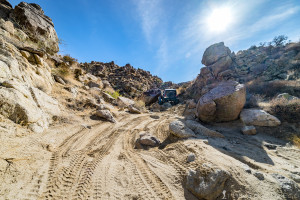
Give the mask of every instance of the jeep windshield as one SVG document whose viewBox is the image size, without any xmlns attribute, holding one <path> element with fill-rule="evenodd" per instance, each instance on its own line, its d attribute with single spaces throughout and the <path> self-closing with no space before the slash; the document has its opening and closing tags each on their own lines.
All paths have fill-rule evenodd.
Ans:
<svg viewBox="0 0 300 200">
<path fill-rule="evenodd" d="M 176 96 L 176 90 L 165 90 L 164 93 L 164 97 L 171 98 L 175 98 Z"/>
</svg>

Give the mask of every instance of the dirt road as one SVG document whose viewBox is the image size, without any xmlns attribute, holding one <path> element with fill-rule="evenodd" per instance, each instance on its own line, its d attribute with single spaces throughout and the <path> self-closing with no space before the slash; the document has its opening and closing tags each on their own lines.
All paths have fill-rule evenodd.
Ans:
<svg viewBox="0 0 300 200">
<path fill-rule="evenodd" d="M 48 132 L 42 135 L 31 135 L 8 139 L 4 137 L 6 145 L 1 147 L 2 159 L 0 163 L 0 174 L 3 181 L 0 185 L 0 199 L 196 199 L 185 187 L 186 169 L 198 167 L 205 163 L 216 165 L 230 172 L 232 177 L 225 188 L 227 199 L 281 199 L 283 194 L 280 194 L 278 186 L 274 186 L 274 181 L 268 173 L 280 171 L 284 173 L 300 170 L 293 167 L 300 164 L 297 158 L 299 150 L 278 149 L 277 153 L 265 149 L 258 142 L 259 137 L 254 139 L 249 137 L 245 139 L 240 133 L 234 134 L 234 132 L 227 134 L 226 124 L 219 127 L 220 130 L 227 138 L 197 138 L 177 141 L 170 143 L 169 138 L 169 122 L 179 117 L 173 112 L 155 113 L 160 119 L 152 119 L 149 114 L 134 115 L 124 112 L 116 118 L 118 122 L 114 124 L 109 122 L 92 120 L 84 117 L 79 120 L 67 123 L 60 123 L 50 128 Z M 134 150 L 135 142 L 141 131 L 147 131 L 154 135 L 164 144 L 159 147 L 148 150 Z M 246 172 L 243 167 L 246 163 L 254 170 L 259 170 L 265 173 L 265 181 L 258 181 L 256 177 Z M 194 153 L 197 157 L 195 162 L 187 163 L 186 158 L 190 153 Z M 13 158 L 11 165 L 3 158 Z M 86 123 L 92 127 L 87 128 L 81 124 Z M 254 152 L 257 156 L 250 155 Z M 267 160 L 262 158 L 267 156 Z"/>
</svg>

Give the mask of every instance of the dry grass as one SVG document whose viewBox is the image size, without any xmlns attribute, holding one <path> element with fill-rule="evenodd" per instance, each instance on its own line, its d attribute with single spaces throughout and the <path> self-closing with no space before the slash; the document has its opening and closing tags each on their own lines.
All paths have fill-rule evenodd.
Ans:
<svg viewBox="0 0 300 200">
<path fill-rule="evenodd" d="M 249 93 L 254 94 L 258 94 L 264 97 L 268 98 L 272 98 L 281 93 L 288 93 L 291 95 L 296 96 L 300 96 L 300 82 L 298 81 L 290 81 L 280 80 L 267 82 L 263 82 L 258 80 L 254 80 L 247 83 L 246 82 L 246 87 Z"/>
<path fill-rule="evenodd" d="M 298 148 L 300 148 L 300 137 L 296 135 L 292 135 L 289 139 L 292 143 L 294 145 Z"/>
<path fill-rule="evenodd" d="M 300 118 L 300 99 L 290 100 L 289 101 L 283 98 L 279 98 L 281 99 L 274 99 L 270 101 L 270 105 L 268 111 L 272 114 L 279 118 L 282 121 L 286 121 L 292 123 L 294 123 L 299 122 Z"/>
</svg>

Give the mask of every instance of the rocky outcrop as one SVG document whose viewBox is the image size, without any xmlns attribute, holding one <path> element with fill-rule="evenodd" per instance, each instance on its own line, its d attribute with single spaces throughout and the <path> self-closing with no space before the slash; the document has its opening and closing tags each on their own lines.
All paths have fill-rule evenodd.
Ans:
<svg viewBox="0 0 300 200">
<path fill-rule="evenodd" d="M 152 88 L 157 88 L 162 84 L 162 80 L 156 76 L 152 76 L 149 71 L 145 71 L 141 69 L 137 69 L 133 68 L 130 64 L 124 65 L 126 66 L 121 67 L 117 65 L 113 62 L 108 63 L 96 62 L 92 61 L 91 63 L 85 63 L 81 65 L 81 68 L 90 73 L 100 78 L 109 82 L 112 86 L 114 90 L 118 90 L 122 96 L 129 97 L 133 98 L 141 96 L 142 93 Z"/>
<path fill-rule="evenodd" d="M 4 82 L 0 88 L 0 114 L 8 118 L 16 123 L 23 125 L 28 125 L 35 133 L 40 133 L 47 129 L 50 122 L 52 121 L 51 117 L 60 114 L 60 109 L 56 100 L 52 98 L 42 91 L 36 88 L 27 86 L 19 82 Z"/>
<path fill-rule="evenodd" d="M 0 3 L 0 18 L 6 19 L 8 18 L 10 13 L 12 9 L 12 7 L 10 3 L 6 0 L 1 0 Z"/>
<path fill-rule="evenodd" d="M 261 126 L 277 126 L 281 124 L 280 120 L 273 116 L 263 110 L 257 109 L 245 109 L 241 112 L 240 117 L 244 124 L 248 125 Z"/>
<path fill-rule="evenodd" d="M 221 82 L 219 85 L 208 92 L 200 98 L 197 104 L 196 114 L 201 121 L 208 122 L 222 122 L 236 120 L 238 117 L 241 111 L 244 106 L 246 99 L 246 91 L 245 86 L 236 82 L 232 81 L 228 81 L 226 82 Z"/>
<path fill-rule="evenodd" d="M 247 50 L 240 51 L 235 54 L 231 52 L 229 48 L 225 46 L 223 42 L 212 45 L 205 50 L 202 60 L 202 62 L 205 66 L 201 68 L 200 73 L 195 80 L 187 90 L 185 95 L 189 98 L 193 98 L 197 100 L 203 95 L 213 88 L 217 84 L 220 82 L 230 80 L 234 80 L 240 83 L 246 83 L 253 80 L 258 81 L 289 80 L 296 80 L 300 78 L 300 71 L 298 70 L 300 66 L 300 43 L 290 43 L 285 46 L 284 45 L 278 46 L 261 46 L 259 47 L 253 46 Z"/>
<path fill-rule="evenodd" d="M 60 115 L 60 109 L 57 101 L 50 96 L 54 82 L 51 72 L 50 66 L 46 60 L 50 57 L 48 53 L 54 53 L 58 51 L 58 40 L 51 19 L 45 16 L 43 11 L 37 4 L 29 4 L 22 2 L 14 8 L 5 0 L 0 0 L 0 80 L 0 114 L 16 123 L 27 126 L 34 132 L 40 133 L 47 129 L 49 125 L 52 121 L 52 117 Z"/>
<path fill-rule="evenodd" d="M 218 198 L 222 194 L 224 187 L 226 181 L 229 177 L 230 176 L 228 172 L 224 170 L 204 164 L 202 166 L 194 170 L 192 169 L 189 170 L 187 176 L 186 188 L 196 196 L 200 199 L 214 200 Z"/>
<path fill-rule="evenodd" d="M 11 17 L 18 26 L 34 41 L 36 41 L 37 48 L 41 48 L 52 54 L 59 51 L 58 42 L 58 38 L 52 20 L 48 16 L 44 15 L 44 12 L 40 6 L 36 4 L 32 3 L 29 4 L 24 2 L 22 2 L 14 8 L 11 14 Z"/>
<path fill-rule="evenodd" d="M 189 95 L 197 100 L 210 89 L 214 87 L 209 85 L 220 82 L 226 80 L 230 80 L 229 75 L 233 72 L 229 69 L 233 62 L 232 59 L 233 56 L 229 48 L 225 46 L 223 42 L 221 42 L 216 44 L 212 45 L 206 49 L 203 55 L 202 62 L 206 67 L 201 68 L 201 71 L 194 82 L 187 90 L 187 92 Z M 223 72 L 228 71 L 225 73 Z"/>
</svg>

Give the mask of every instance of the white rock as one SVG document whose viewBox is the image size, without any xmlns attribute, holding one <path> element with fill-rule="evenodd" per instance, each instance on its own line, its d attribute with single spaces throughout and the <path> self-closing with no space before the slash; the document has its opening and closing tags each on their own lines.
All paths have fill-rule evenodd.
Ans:
<svg viewBox="0 0 300 200">
<path fill-rule="evenodd" d="M 280 120 L 266 112 L 262 110 L 258 109 L 243 109 L 240 115 L 241 120 L 247 125 L 262 126 L 277 126 L 281 124 Z"/>
<path fill-rule="evenodd" d="M 184 138 L 195 137 L 195 135 L 193 131 L 185 125 L 182 121 L 177 120 L 172 122 L 169 125 L 169 127 L 170 133 L 180 138 Z"/>
</svg>

